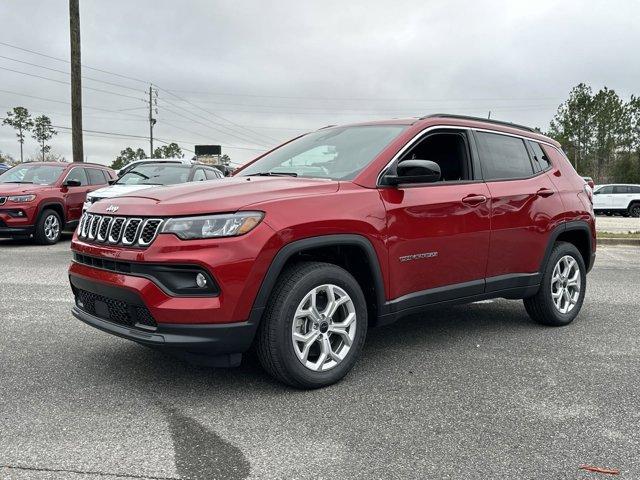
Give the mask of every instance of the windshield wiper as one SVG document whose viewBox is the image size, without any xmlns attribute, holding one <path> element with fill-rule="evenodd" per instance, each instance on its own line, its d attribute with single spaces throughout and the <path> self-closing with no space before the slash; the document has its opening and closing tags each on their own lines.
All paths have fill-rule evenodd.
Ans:
<svg viewBox="0 0 640 480">
<path fill-rule="evenodd" d="M 269 172 L 263 172 L 255 173 L 247 175 L 248 176 L 286 176 L 297 177 L 298 175 L 297 173 L 293 172 L 273 172 L 267 171 Z"/>
</svg>

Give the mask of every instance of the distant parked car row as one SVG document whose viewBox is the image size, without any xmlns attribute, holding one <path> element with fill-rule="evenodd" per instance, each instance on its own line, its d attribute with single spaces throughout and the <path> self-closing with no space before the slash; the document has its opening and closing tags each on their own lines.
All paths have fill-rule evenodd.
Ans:
<svg viewBox="0 0 640 480">
<path fill-rule="evenodd" d="M 106 198 L 111 198 L 151 187 L 224 178 L 224 173 L 217 168 L 189 160 L 173 159 L 169 160 L 145 160 L 132 163 L 121 170 L 119 179 L 115 171 L 102 165 L 86 163 L 30 162 L 4 170 L 0 169 L 0 237 L 30 237 L 40 244 L 53 244 L 59 241 L 62 231 L 76 228 L 83 211 L 96 201 Z"/>
<path fill-rule="evenodd" d="M 609 184 L 596 186 L 594 190 L 594 210 L 596 214 L 614 215 L 615 214 L 633 217 L 640 217 L 640 185 L 630 184 Z"/>
</svg>

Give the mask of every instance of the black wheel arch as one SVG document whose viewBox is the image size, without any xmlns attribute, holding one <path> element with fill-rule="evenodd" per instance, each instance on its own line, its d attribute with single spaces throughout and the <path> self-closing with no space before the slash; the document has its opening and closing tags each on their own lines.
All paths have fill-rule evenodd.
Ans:
<svg viewBox="0 0 640 480">
<path fill-rule="evenodd" d="M 573 244 L 578 248 L 584 261 L 587 272 L 592 268 L 594 259 L 592 234 L 590 226 L 586 221 L 576 220 L 562 223 L 554 228 L 550 235 L 543 259 L 540 265 L 539 271 L 543 272 L 554 246 L 557 241 L 565 241 Z"/>
<path fill-rule="evenodd" d="M 252 307 L 252 316 L 261 314 L 267 304 L 278 277 L 285 267 L 295 256 L 320 249 L 334 247 L 354 247 L 364 254 L 370 272 L 373 289 L 375 297 L 376 311 L 379 312 L 385 301 L 385 293 L 382 273 L 378 257 L 372 244 L 367 238 L 356 234 L 333 234 L 302 239 L 289 243 L 280 249 L 272 261 L 263 279 L 259 290 Z"/>
<path fill-rule="evenodd" d="M 53 210 L 60 215 L 61 221 L 62 222 L 61 229 L 66 224 L 65 211 L 63 203 L 56 201 L 48 201 L 40 204 L 38 208 L 38 213 L 36 219 L 36 223 L 44 211 L 48 209 Z"/>
</svg>

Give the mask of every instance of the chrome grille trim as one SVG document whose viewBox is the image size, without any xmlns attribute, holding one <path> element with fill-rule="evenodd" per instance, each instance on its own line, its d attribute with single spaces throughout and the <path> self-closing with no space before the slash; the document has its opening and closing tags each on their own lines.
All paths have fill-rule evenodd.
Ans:
<svg viewBox="0 0 640 480">
<path fill-rule="evenodd" d="M 147 246 L 154 241 L 163 222 L 163 220 L 158 218 L 145 219 L 140 230 L 140 236 L 137 243 L 141 246 Z M 151 227 L 150 233 L 145 234 L 145 230 L 151 225 L 153 225 L 154 222 L 156 225 Z"/>
<path fill-rule="evenodd" d="M 101 218 L 99 215 L 93 215 L 91 221 L 88 231 L 88 238 L 93 241 L 96 237 L 97 232 Z"/>
<path fill-rule="evenodd" d="M 142 222 L 142 218 L 129 218 L 126 223 L 123 230 L 122 241 L 122 245 L 133 245 L 138 238 L 139 233 Z M 127 233 L 132 225 L 135 225 L 135 229 L 128 237 Z"/>
<path fill-rule="evenodd" d="M 121 217 L 114 217 L 114 218 L 111 224 L 108 236 L 108 242 L 112 244 L 116 244 L 120 242 L 122 235 L 124 229 L 123 228 L 127 218 Z"/>
<path fill-rule="evenodd" d="M 112 220 L 113 217 L 108 216 L 104 216 L 101 220 L 99 226 L 97 236 L 97 240 L 100 242 L 105 242 L 108 236 Z"/>
<path fill-rule="evenodd" d="M 165 220 L 161 218 L 119 217 L 108 215 L 99 215 L 85 212 L 80 219 L 78 229 L 78 238 L 90 243 L 107 243 L 113 245 L 120 245 L 130 247 L 148 247 L 157 237 Z"/>
</svg>

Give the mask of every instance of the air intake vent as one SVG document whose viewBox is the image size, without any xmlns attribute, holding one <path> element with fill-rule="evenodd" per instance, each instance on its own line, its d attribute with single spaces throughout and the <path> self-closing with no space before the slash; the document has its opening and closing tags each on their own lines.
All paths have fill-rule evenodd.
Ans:
<svg viewBox="0 0 640 480">
<path fill-rule="evenodd" d="M 109 235 L 108 239 L 109 243 L 116 244 L 120 242 L 122 234 L 124 224 L 126 219 L 122 217 L 118 217 L 113 220 L 111 229 Z"/>
<path fill-rule="evenodd" d="M 135 243 L 137 238 L 138 234 L 142 221 L 142 219 L 136 218 L 129 218 L 125 226 L 122 240 L 123 245 L 131 245 Z"/>
<path fill-rule="evenodd" d="M 146 219 L 143 225 L 138 243 L 143 246 L 149 245 L 153 240 L 156 236 L 159 228 L 162 223 L 162 219 Z"/>
<path fill-rule="evenodd" d="M 100 225 L 98 230 L 97 239 L 100 242 L 104 242 L 107 238 L 107 234 L 109 230 L 109 227 L 112 221 L 112 217 L 104 216 L 101 220 Z"/>
</svg>

